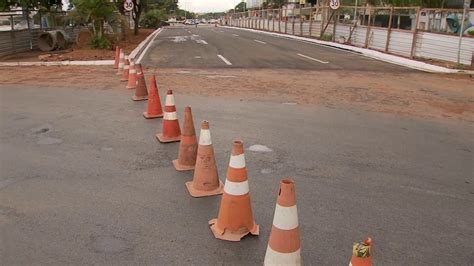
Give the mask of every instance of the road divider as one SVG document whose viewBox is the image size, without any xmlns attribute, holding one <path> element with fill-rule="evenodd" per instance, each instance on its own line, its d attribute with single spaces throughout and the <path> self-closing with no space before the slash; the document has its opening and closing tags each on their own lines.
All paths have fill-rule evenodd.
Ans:
<svg viewBox="0 0 474 266">
<path fill-rule="evenodd" d="M 312 57 L 301 54 L 298 53 L 297 55 L 307 59 L 312 60 L 323 64 L 327 64 L 330 62 L 320 60 Z"/>
<path fill-rule="evenodd" d="M 224 57 L 221 55 L 217 55 L 222 61 L 228 65 L 232 65 L 232 63 Z"/>
</svg>

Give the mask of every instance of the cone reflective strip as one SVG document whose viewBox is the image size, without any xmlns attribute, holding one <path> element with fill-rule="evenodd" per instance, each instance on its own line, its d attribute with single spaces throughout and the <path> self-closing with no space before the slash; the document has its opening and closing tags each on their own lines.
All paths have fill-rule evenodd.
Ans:
<svg viewBox="0 0 474 266">
<path fill-rule="evenodd" d="M 171 96 L 169 93 L 166 97 L 165 104 L 165 106 L 174 106 L 175 104 L 174 97 L 171 93 Z"/>
<path fill-rule="evenodd" d="M 229 161 L 229 166 L 233 168 L 245 168 L 246 166 L 245 160 L 245 156 L 244 154 L 240 154 L 238 155 L 231 155 L 230 162 Z"/>
<path fill-rule="evenodd" d="M 294 229 L 298 227 L 297 209 L 296 205 L 294 206 L 288 207 L 284 207 L 277 204 L 276 206 L 273 224 L 276 227 L 283 230 L 290 230 Z"/>
<path fill-rule="evenodd" d="M 125 56 L 123 52 L 124 51 L 121 51 L 119 61 L 119 69 L 123 69 L 124 65 L 124 62 Z"/>
<path fill-rule="evenodd" d="M 199 145 L 212 145 L 212 143 L 210 131 L 209 129 L 201 129 L 199 141 Z"/>
<path fill-rule="evenodd" d="M 299 248 L 297 251 L 289 253 L 282 253 L 275 251 L 269 246 L 267 248 L 264 265 L 301 265 L 301 251 Z M 267 258 L 271 258 L 272 259 L 267 259 Z"/>
<path fill-rule="evenodd" d="M 124 69 L 129 69 L 130 68 L 129 65 L 125 64 L 127 65 L 124 65 Z"/>
<path fill-rule="evenodd" d="M 241 182 L 235 182 L 227 180 L 226 179 L 224 187 L 224 191 L 228 194 L 236 196 L 239 196 L 244 195 L 249 193 L 249 185 L 248 180 Z"/>
<path fill-rule="evenodd" d="M 177 120 L 177 116 L 176 112 L 165 112 L 164 115 L 164 119 L 167 120 Z"/>
</svg>

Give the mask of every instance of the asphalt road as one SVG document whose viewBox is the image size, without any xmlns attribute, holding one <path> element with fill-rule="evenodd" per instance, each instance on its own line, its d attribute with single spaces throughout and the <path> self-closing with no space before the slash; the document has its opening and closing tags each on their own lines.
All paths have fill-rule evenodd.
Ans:
<svg viewBox="0 0 474 266">
<path fill-rule="evenodd" d="M 382 72 L 404 72 L 413 70 L 368 58 L 355 53 L 306 42 L 235 29 L 206 26 L 201 27 L 187 26 L 166 27 L 152 43 L 148 52 L 142 62 L 144 65 L 152 67 L 219 68 L 275 68 L 313 70 L 352 70 Z"/>
<path fill-rule="evenodd" d="M 82 265 L 86 264 L 115 265 L 147 264 L 152 265 L 262 265 L 271 226 L 279 179 L 292 176 L 296 183 L 303 261 L 307 265 L 347 265 L 351 255 L 352 242 L 371 236 L 374 240 L 374 262 L 378 265 L 472 265 L 474 261 L 474 208 L 472 123 L 404 118 L 389 115 L 315 107 L 203 97 L 176 95 L 179 117 L 182 121 L 184 104 L 193 106 L 196 127 L 203 118 L 210 121 L 220 178 L 224 181 L 233 138 L 242 138 L 246 147 L 257 144 L 265 145 L 274 151 L 266 153 L 246 151 L 254 216 L 261 227 L 261 235 L 245 237 L 242 242 L 234 243 L 216 240 L 206 223 L 217 215 L 220 196 L 197 199 L 189 196 L 184 183 L 192 178 L 192 173 L 177 173 L 170 160 L 177 158 L 178 144 L 159 144 L 153 135 L 161 130 L 161 120 L 146 120 L 141 116 L 147 102 L 135 103 L 130 100 L 130 91 L 16 86 L 0 84 L 1 114 L 0 132 L 1 158 L 0 187 L 0 265 Z M 301 66 L 315 63 L 302 61 Z M 227 55 L 235 63 L 238 59 Z"/>
</svg>

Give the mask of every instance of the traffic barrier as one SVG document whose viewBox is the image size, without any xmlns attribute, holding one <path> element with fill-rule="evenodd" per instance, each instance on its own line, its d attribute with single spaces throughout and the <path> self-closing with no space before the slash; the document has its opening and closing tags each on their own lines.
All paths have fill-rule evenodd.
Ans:
<svg viewBox="0 0 474 266">
<path fill-rule="evenodd" d="M 123 74 L 123 70 L 125 61 L 125 55 L 123 51 L 123 49 L 120 49 L 119 63 L 118 68 L 116 75 L 121 75 Z"/>
<path fill-rule="evenodd" d="M 201 121 L 201 129 L 197 153 L 195 169 L 192 181 L 186 182 L 186 186 L 192 197 L 200 197 L 217 195 L 223 193 L 223 185 L 218 176 L 217 167 L 211 137 L 209 123 L 208 121 Z"/>
<path fill-rule="evenodd" d="M 259 225 L 256 224 L 253 218 L 247 173 L 245 161 L 243 142 L 239 140 L 234 140 L 233 146 L 225 183 L 223 196 L 222 196 L 218 218 L 209 221 L 210 227 L 215 237 L 219 239 L 230 241 L 239 241 L 244 236 L 248 234 L 259 235 Z"/>
<path fill-rule="evenodd" d="M 185 108 L 183 128 L 179 150 L 178 159 L 172 161 L 174 166 L 177 171 L 187 171 L 192 170 L 195 168 L 197 152 L 198 147 L 195 129 L 192 115 L 192 111 L 190 106 L 186 106 Z"/>
<path fill-rule="evenodd" d="M 125 55 L 125 61 L 123 70 L 121 79 L 120 80 L 121 82 L 125 82 L 128 81 L 129 73 L 129 66 L 130 62 L 127 55 L 126 57 Z"/>
<path fill-rule="evenodd" d="M 168 90 L 166 98 L 165 105 L 162 133 L 156 134 L 156 138 L 163 143 L 176 142 L 180 141 L 181 137 L 181 132 L 177 116 L 175 103 L 173 94 L 172 90 Z"/>
<path fill-rule="evenodd" d="M 351 266 L 371 266 L 373 265 L 372 260 L 372 240 L 369 236 L 364 242 L 354 243 L 351 261 L 349 264 Z"/>
<path fill-rule="evenodd" d="M 150 93 L 148 97 L 148 106 L 147 111 L 143 112 L 143 116 L 147 119 L 160 118 L 164 116 L 161 104 L 161 101 L 156 83 L 156 80 L 154 75 L 153 74 L 150 78 Z"/>
<path fill-rule="evenodd" d="M 136 73 L 137 73 L 134 61 L 134 59 L 130 59 L 129 73 L 128 80 L 126 88 L 129 89 L 135 89 L 136 87 L 137 78 Z"/>
<path fill-rule="evenodd" d="M 118 69 L 119 61 L 120 54 L 120 50 L 119 46 L 116 46 L 116 49 L 114 59 L 114 69 Z"/>
<path fill-rule="evenodd" d="M 294 181 L 290 179 L 285 179 L 280 182 L 280 188 L 274 215 L 273 224 L 268 244 L 264 261 L 264 265 L 301 265 L 301 246 L 297 210 L 295 188 Z"/>
<path fill-rule="evenodd" d="M 141 64 L 136 64 L 135 67 L 137 70 L 137 79 L 135 91 L 135 95 L 132 96 L 132 100 L 137 101 L 147 100 L 148 98 L 148 93 L 143 68 Z M 156 82 L 155 84 L 155 90 L 156 88 Z"/>
</svg>

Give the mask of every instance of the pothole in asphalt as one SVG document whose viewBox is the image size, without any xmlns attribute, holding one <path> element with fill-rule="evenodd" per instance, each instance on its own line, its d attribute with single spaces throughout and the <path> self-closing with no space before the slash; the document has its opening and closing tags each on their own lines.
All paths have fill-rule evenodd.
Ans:
<svg viewBox="0 0 474 266">
<path fill-rule="evenodd" d="M 48 137 L 40 137 L 38 141 L 37 140 L 37 144 L 43 145 L 47 145 L 60 144 L 64 141 L 63 140 L 58 138 Z"/>
<path fill-rule="evenodd" d="M 52 126 L 49 124 L 43 124 L 45 125 L 41 125 L 35 128 L 31 129 L 31 132 L 34 134 L 43 134 L 51 130 Z"/>
<path fill-rule="evenodd" d="M 98 252 L 103 253 L 119 253 L 125 251 L 128 247 L 128 246 L 125 240 L 114 236 L 98 236 L 92 244 L 93 249 Z"/>
<path fill-rule="evenodd" d="M 264 145 L 256 144 L 249 147 L 250 152 L 251 151 L 258 152 L 272 152 L 273 150 L 266 146 Z"/>
</svg>

